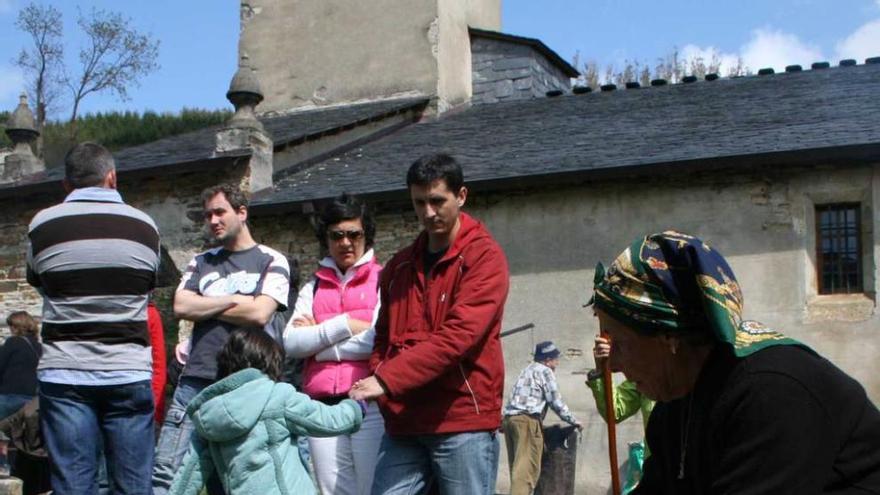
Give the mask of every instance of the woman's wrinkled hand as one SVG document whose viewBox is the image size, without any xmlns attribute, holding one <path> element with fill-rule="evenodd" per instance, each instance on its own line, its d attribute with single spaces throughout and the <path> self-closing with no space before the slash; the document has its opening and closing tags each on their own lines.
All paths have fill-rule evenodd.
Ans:
<svg viewBox="0 0 880 495">
<path fill-rule="evenodd" d="M 593 353 L 596 369 L 603 370 L 607 361 L 607 360 L 610 355 L 611 347 L 609 340 L 607 338 L 597 335 L 594 341 Z"/>
</svg>

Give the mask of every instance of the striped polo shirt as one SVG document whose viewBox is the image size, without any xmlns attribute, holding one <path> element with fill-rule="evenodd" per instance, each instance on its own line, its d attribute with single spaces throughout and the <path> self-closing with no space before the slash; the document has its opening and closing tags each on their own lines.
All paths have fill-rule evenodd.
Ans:
<svg viewBox="0 0 880 495">
<path fill-rule="evenodd" d="M 159 260 L 159 236 L 155 223 L 148 215 L 124 203 L 117 190 L 92 187 L 73 190 L 61 204 L 40 211 L 31 222 L 28 234 L 27 281 L 43 295 L 42 337 L 45 351 L 38 367 L 42 376 L 69 369 L 76 378 L 91 373 L 107 377 L 119 384 L 121 376 L 149 376 L 152 362 L 147 323 L 148 294 L 155 286 Z M 70 381 L 82 384 L 82 380 L 74 379 Z"/>
</svg>

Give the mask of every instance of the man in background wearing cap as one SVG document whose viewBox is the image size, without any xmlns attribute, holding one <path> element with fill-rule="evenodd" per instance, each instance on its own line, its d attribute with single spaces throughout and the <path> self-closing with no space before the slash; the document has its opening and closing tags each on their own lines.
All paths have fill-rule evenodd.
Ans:
<svg viewBox="0 0 880 495">
<path fill-rule="evenodd" d="M 582 425 L 572 414 L 560 395 L 554 372 L 559 361 L 560 351 L 551 341 L 543 341 L 535 347 L 534 360 L 520 373 L 504 411 L 503 427 L 506 441 L 511 482 L 511 495 L 530 495 L 535 488 L 540 474 L 543 445 L 543 436 L 542 421 L 548 406 L 564 421 L 582 430 Z"/>
</svg>

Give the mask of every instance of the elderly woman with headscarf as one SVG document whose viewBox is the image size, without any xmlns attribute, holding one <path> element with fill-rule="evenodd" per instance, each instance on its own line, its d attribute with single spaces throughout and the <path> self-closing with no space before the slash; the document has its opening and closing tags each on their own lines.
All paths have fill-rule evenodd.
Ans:
<svg viewBox="0 0 880 495">
<path fill-rule="evenodd" d="M 880 414 L 860 384 L 809 348 L 756 322 L 741 320 L 743 298 L 735 277 L 722 255 L 697 238 L 677 232 L 666 232 L 641 238 L 624 251 L 606 271 L 600 262 L 596 269 L 594 302 L 601 329 L 612 341 L 610 364 L 613 371 L 622 371 L 643 394 L 658 401 L 649 420 L 646 437 L 652 454 L 645 462 L 643 478 L 633 494 L 829 494 L 880 493 Z"/>
</svg>

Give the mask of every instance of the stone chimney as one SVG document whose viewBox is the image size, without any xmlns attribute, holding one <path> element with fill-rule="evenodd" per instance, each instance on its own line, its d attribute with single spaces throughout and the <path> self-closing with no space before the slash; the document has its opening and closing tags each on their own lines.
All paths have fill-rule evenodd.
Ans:
<svg viewBox="0 0 880 495">
<path fill-rule="evenodd" d="M 472 93 L 471 54 L 468 27 L 500 31 L 500 0 L 297 0 L 242 0 L 239 55 L 248 58 L 253 69 L 259 74 L 266 96 L 262 111 L 284 111 L 300 108 L 373 100 L 399 96 L 430 96 L 438 112 L 469 102 Z"/>
<path fill-rule="evenodd" d="M 26 93 L 21 93 L 19 104 L 10 117 L 5 130 L 6 134 L 10 138 L 14 145 L 13 151 L 5 157 L 0 182 L 12 182 L 45 170 L 45 165 L 42 160 L 35 156 L 32 149 L 32 144 L 38 137 L 40 133 L 35 127 L 34 116 L 28 105 Z"/>
<path fill-rule="evenodd" d="M 235 112 L 225 127 L 217 132 L 215 152 L 221 154 L 243 149 L 250 149 L 251 154 L 245 179 L 247 183 L 245 189 L 252 193 L 272 187 L 273 157 L 273 142 L 256 116 L 255 108 L 263 99 L 263 94 L 258 80 L 253 70 L 246 65 L 246 59 L 242 63 L 233 77 L 226 97 L 235 106 Z"/>
</svg>

